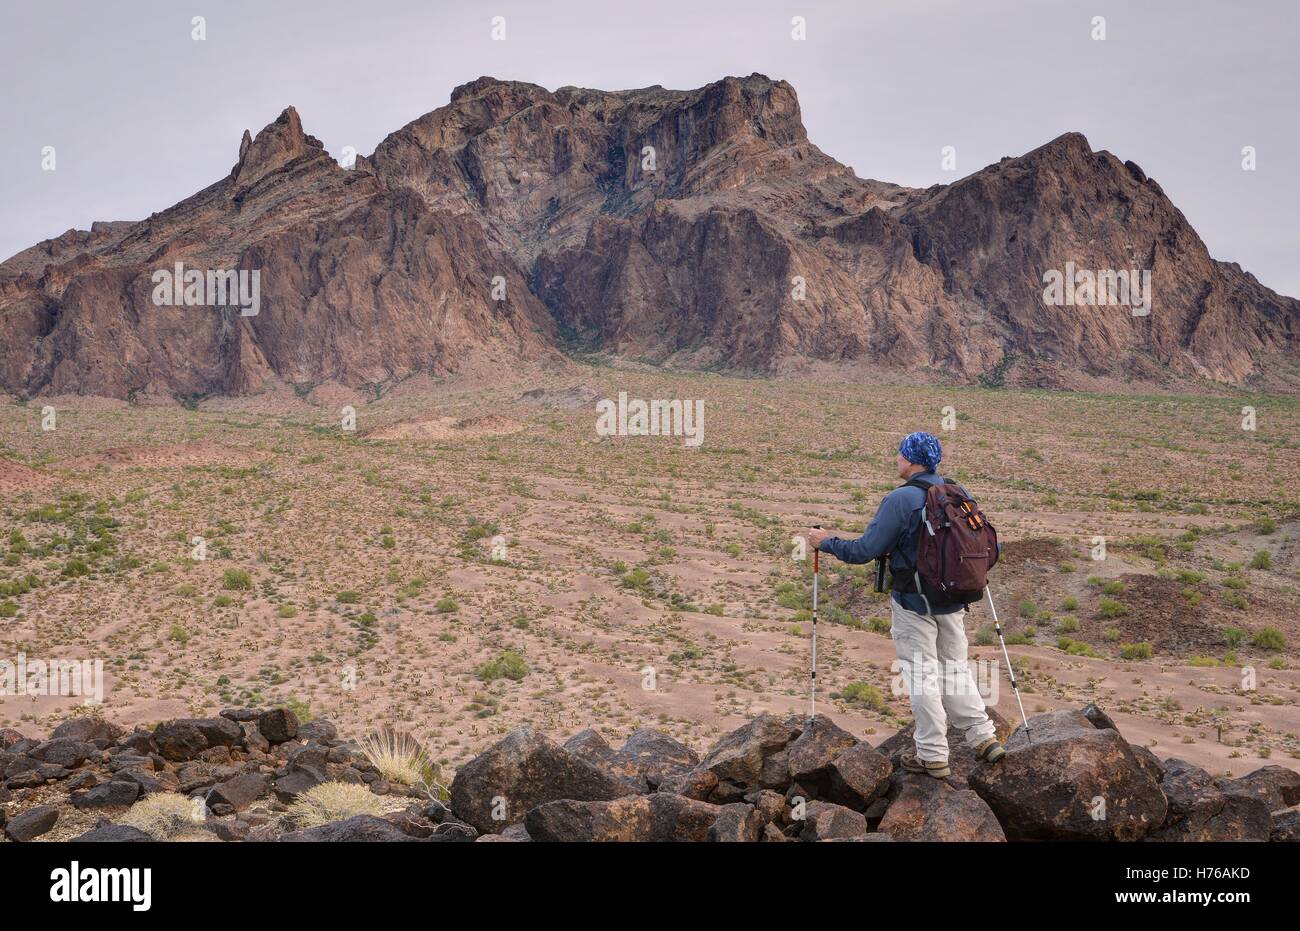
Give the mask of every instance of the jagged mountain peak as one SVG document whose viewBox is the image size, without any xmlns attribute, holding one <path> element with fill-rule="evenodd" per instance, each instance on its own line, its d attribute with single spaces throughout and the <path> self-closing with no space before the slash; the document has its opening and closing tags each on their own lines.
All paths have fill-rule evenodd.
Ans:
<svg viewBox="0 0 1300 931">
<path fill-rule="evenodd" d="M 290 106 L 257 134 L 245 133 L 230 176 L 139 223 L 113 223 L 39 244 L 0 266 L 0 388 L 20 394 L 67 390 L 123 396 L 142 391 L 188 394 L 258 390 L 268 382 L 369 384 L 453 371 L 475 355 L 554 360 L 560 328 L 592 351 L 681 366 L 774 374 L 823 363 L 859 372 L 900 371 L 917 380 L 997 381 L 1067 388 L 1192 386 L 1206 381 L 1293 390 L 1300 385 L 1300 302 L 1275 294 L 1236 266 L 1214 261 L 1186 219 L 1143 171 L 1070 131 L 1033 150 L 923 191 L 860 178 L 808 141 L 794 87 L 758 73 L 725 77 L 694 90 L 558 88 L 485 76 L 455 88 L 448 103 L 397 129 L 351 171 L 336 164 Z M 150 306 L 148 277 L 159 262 L 259 270 L 264 287 L 258 316 Z M 1151 311 L 1094 303 L 1056 305 L 1044 298 L 1044 273 L 1073 267 L 1150 273 Z M 95 355 L 104 346 L 116 347 L 114 365 Z"/>
</svg>

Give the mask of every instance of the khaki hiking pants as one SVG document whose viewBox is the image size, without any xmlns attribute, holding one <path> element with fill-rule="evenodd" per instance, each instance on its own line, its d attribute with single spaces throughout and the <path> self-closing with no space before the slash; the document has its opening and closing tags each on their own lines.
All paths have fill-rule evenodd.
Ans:
<svg viewBox="0 0 1300 931">
<path fill-rule="evenodd" d="M 986 713 L 985 706 L 967 662 L 968 643 L 964 627 L 965 609 L 929 617 L 905 609 L 891 598 L 892 618 L 891 633 L 899 662 L 899 671 L 910 697 L 915 720 L 915 741 L 918 758 L 923 761 L 947 761 L 950 753 L 945 733 L 949 724 L 964 733 L 967 744 L 974 748 L 995 734 L 995 726 Z"/>
</svg>

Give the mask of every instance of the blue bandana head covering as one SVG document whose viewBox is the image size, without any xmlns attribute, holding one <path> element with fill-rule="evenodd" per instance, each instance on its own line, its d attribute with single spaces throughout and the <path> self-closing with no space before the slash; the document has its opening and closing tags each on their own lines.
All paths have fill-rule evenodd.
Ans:
<svg viewBox="0 0 1300 931">
<path fill-rule="evenodd" d="M 942 450 L 939 440 L 930 433 L 922 432 L 913 432 L 904 438 L 900 444 L 899 453 L 909 462 L 925 467 L 927 472 L 934 473 L 942 458 Z"/>
</svg>

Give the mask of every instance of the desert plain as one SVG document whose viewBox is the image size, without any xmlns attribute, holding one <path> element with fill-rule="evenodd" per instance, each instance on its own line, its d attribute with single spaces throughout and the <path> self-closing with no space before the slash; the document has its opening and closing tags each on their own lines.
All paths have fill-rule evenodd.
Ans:
<svg viewBox="0 0 1300 931">
<path fill-rule="evenodd" d="M 347 736 L 390 726 L 413 734 L 448 772 L 522 723 L 558 739 L 592 726 L 614 741 L 647 724 L 699 749 L 758 713 L 808 710 L 811 566 L 796 557 L 794 537 L 812 522 L 856 536 L 891 487 L 897 438 L 914 429 L 934 431 L 946 448 L 941 472 L 966 484 L 997 528 L 1004 546 L 992 587 L 1028 714 L 1098 702 L 1129 740 L 1222 774 L 1240 775 L 1271 762 L 1300 770 L 1299 517 L 1290 480 L 1300 466 L 1296 398 L 1239 393 L 1187 396 L 867 385 L 822 376 L 760 380 L 575 362 L 553 371 L 501 368 L 494 382 L 414 379 L 382 394 L 326 385 L 255 396 L 172 403 L 69 397 L 0 400 L 0 659 L 103 661 L 104 702 L 89 706 L 78 696 L 0 696 L 0 725 L 43 734 L 70 714 L 97 713 L 125 726 L 286 703 L 303 718 L 326 716 Z M 823 560 L 817 712 L 876 744 L 911 720 L 906 696 L 896 685 L 886 597 L 873 593 L 874 566 L 849 566 Z M 599 436 L 595 402 L 622 392 L 633 398 L 703 400 L 704 442 L 693 448 L 674 436 Z M 966 616 L 973 658 L 996 670 L 998 711 L 1019 722 L 986 602 Z"/>
</svg>

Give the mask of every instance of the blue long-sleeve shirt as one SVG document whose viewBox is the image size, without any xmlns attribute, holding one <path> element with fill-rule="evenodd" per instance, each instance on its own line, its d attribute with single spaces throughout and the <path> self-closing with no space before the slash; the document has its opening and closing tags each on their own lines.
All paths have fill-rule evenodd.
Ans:
<svg viewBox="0 0 1300 931">
<path fill-rule="evenodd" d="M 818 549 L 850 564 L 867 563 L 886 553 L 890 554 L 889 566 L 893 576 L 910 578 L 915 571 L 925 491 L 913 486 L 900 486 L 886 495 L 864 533 L 857 539 L 826 538 Z M 927 612 L 926 600 L 920 594 L 895 591 L 891 593 L 894 600 L 908 610 L 922 614 Z M 920 473 L 912 478 L 927 485 L 939 483 L 944 480 L 936 474 Z M 930 605 L 930 611 L 935 614 L 950 613 L 964 607 L 959 604 L 947 605 Z"/>
</svg>

